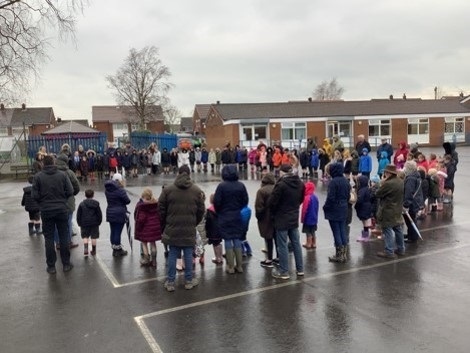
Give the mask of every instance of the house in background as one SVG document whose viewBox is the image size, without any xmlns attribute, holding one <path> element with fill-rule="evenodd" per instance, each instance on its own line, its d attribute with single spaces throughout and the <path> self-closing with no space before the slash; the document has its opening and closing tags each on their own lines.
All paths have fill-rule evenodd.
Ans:
<svg viewBox="0 0 470 353">
<path fill-rule="evenodd" d="M 180 120 L 179 132 L 186 132 L 192 134 L 194 130 L 193 129 L 193 118 L 191 117 L 182 117 Z"/>
<path fill-rule="evenodd" d="M 117 142 L 119 138 L 123 138 L 128 137 L 131 132 L 139 129 L 139 122 L 134 107 L 130 106 L 92 106 L 92 125 L 95 129 L 106 133 L 108 137 L 108 141 Z M 151 113 L 146 120 L 146 129 L 153 133 L 164 133 L 164 117 L 162 108 L 158 105 L 148 107 Z"/>
<path fill-rule="evenodd" d="M 206 123 L 210 109 L 211 109 L 211 104 L 196 104 L 195 107 L 193 114 L 192 121 L 193 122 L 192 131 L 186 131 L 195 134 L 193 135 L 198 135 L 205 136 Z"/>
<path fill-rule="evenodd" d="M 382 138 L 386 138 L 395 146 L 401 141 L 429 146 L 439 146 L 445 141 L 470 142 L 470 98 L 429 100 L 417 99 L 394 99 L 391 95 L 389 99 L 374 99 L 366 101 L 316 101 L 269 103 L 210 104 L 205 125 L 206 141 L 209 147 L 220 147 L 230 142 L 232 146 L 239 144 L 247 147 L 257 146 L 260 140 L 270 144 L 280 141 L 284 147 L 297 148 L 305 146 L 307 138 L 312 138 L 321 146 L 323 139 L 338 135 L 347 147 L 354 146 L 358 135 L 363 134 L 373 147 L 379 145 Z"/>
</svg>

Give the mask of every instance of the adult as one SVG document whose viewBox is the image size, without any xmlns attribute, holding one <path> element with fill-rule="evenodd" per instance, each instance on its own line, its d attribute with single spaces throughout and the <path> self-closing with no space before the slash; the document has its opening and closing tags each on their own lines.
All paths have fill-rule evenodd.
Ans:
<svg viewBox="0 0 470 353">
<path fill-rule="evenodd" d="M 271 196 L 269 200 L 269 206 L 276 234 L 276 240 L 277 252 L 279 256 L 279 268 L 272 271 L 272 277 L 280 279 L 289 279 L 288 252 L 288 247 L 287 240 L 289 239 L 293 249 L 297 276 L 304 276 L 304 271 L 301 246 L 299 236 L 299 208 L 303 201 L 305 190 L 305 186 L 297 174 L 293 174 L 292 166 L 289 164 L 283 164 L 280 168 L 280 178 L 273 188 Z"/>
<path fill-rule="evenodd" d="M 333 151 L 333 152 L 337 150 L 342 153 L 344 152 L 344 144 L 339 135 L 334 135 L 332 139 L 333 141 L 332 145 Z"/>
<path fill-rule="evenodd" d="M 393 163 L 397 168 L 399 170 L 403 169 L 405 163 L 409 152 L 407 142 L 403 141 L 399 143 L 397 151 L 396 151 L 393 159 Z"/>
<path fill-rule="evenodd" d="M 395 258 L 397 254 L 401 256 L 405 254 L 404 238 L 402 230 L 403 220 L 402 211 L 403 213 L 403 197 L 404 183 L 402 179 L 397 176 L 398 172 L 396 166 L 390 164 L 385 167 L 381 183 L 379 188 L 376 192 L 375 196 L 379 201 L 377 213 L 377 222 L 381 227 L 384 239 L 385 246 L 384 251 L 378 252 L 377 256 L 385 258 Z"/>
<path fill-rule="evenodd" d="M 330 262 L 347 262 L 347 254 L 348 238 L 346 229 L 347 223 L 348 209 L 351 187 L 349 181 L 343 175 L 344 168 L 342 163 L 331 163 L 329 169 L 329 173 L 332 179 L 329 181 L 326 200 L 323 207 L 325 219 L 329 221 L 330 227 L 333 235 L 336 252 L 334 256 L 329 257 Z"/>
<path fill-rule="evenodd" d="M 154 151 L 152 155 L 152 174 L 156 174 L 159 173 L 159 167 L 161 163 L 161 153 L 158 148 L 159 147 L 155 146 Z"/>
<path fill-rule="evenodd" d="M 58 170 L 53 156 L 46 155 L 43 160 L 44 166 L 43 170 L 37 173 L 34 178 L 32 188 L 32 197 L 39 205 L 43 226 L 43 232 L 45 240 L 45 249 L 47 268 L 48 274 L 55 274 L 56 270 L 55 265 L 57 258 L 56 252 L 54 246 L 54 231 L 57 226 L 60 241 L 64 246 L 60 246 L 60 254 L 64 272 L 70 271 L 73 267 L 70 261 L 70 254 L 69 247 L 64 244 L 68 244 L 68 238 L 67 234 L 68 228 L 68 219 L 67 198 L 73 195 L 73 189 L 69 179 L 64 173 Z"/>
<path fill-rule="evenodd" d="M 193 277 L 192 268 L 193 249 L 196 243 L 196 227 L 203 219 L 205 208 L 201 189 L 191 181 L 190 174 L 191 172 L 188 165 L 182 165 L 179 169 L 176 177 L 174 183 L 164 188 L 159 198 L 159 207 L 161 223 L 161 228 L 163 236 L 162 242 L 169 247 L 168 266 L 167 279 L 164 285 L 167 291 L 171 292 L 175 290 L 176 268 L 177 258 L 183 253 L 185 264 L 185 289 L 189 290 L 198 285 L 198 279 Z"/>
<path fill-rule="evenodd" d="M 357 151 L 359 155 L 362 155 L 362 152 L 365 147 L 368 151 L 369 154 L 371 151 L 371 147 L 368 141 L 366 140 L 364 135 L 362 134 L 361 134 L 357 136 L 358 140 L 355 146 L 355 150 Z"/>
<path fill-rule="evenodd" d="M 113 251 L 113 257 L 121 257 L 127 255 L 127 251 L 123 249 L 121 242 L 121 234 L 128 216 L 127 205 L 131 202 L 124 187 L 124 183 L 122 175 L 116 172 L 112 177 L 112 179 L 105 182 L 105 194 L 107 202 L 106 216 L 106 220 L 110 225 L 110 240 Z"/>
<path fill-rule="evenodd" d="M 404 194 L 403 207 L 405 210 L 404 219 L 408 229 L 407 232 L 407 238 L 404 242 L 411 243 L 416 243 L 419 237 L 411 222 L 416 222 L 418 211 L 423 203 L 422 190 L 421 192 L 422 183 L 420 175 L 418 171 L 416 161 L 406 161 L 404 168 L 405 177 L 404 182 Z"/>
<path fill-rule="evenodd" d="M 255 214 L 257 219 L 258 227 L 260 235 L 264 240 L 266 248 L 266 259 L 260 262 L 261 267 L 273 268 L 273 256 L 275 232 L 269 207 L 268 201 L 275 184 L 275 179 L 274 174 L 268 173 L 263 176 L 260 189 L 257 191 L 255 203 Z"/>
<path fill-rule="evenodd" d="M 243 271 L 242 263 L 243 259 L 241 238 L 245 235 L 246 230 L 242 221 L 241 210 L 248 205 L 249 197 L 245 185 L 239 181 L 239 177 L 236 164 L 223 166 L 222 173 L 222 181 L 217 187 L 214 196 L 214 206 L 217 217 L 219 230 L 219 234 L 224 241 L 227 266 L 226 272 L 230 274 L 237 272 L 242 273 Z"/>
<path fill-rule="evenodd" d="M 393 146 L 389 143 L 387 138 L 382 138 L 381 140 L 381 144 L 378 146 L 377 151 L 377 160 L 380 161 L 382 153 L 382 152 L 386 152 L 387 154 L 387 158 L 389 162 L 389 165 L 392 161 L 393 152 Z"/>
<path fill-rule="evenodd" d="M 73 214 L 76 208 L 75 196 L 79 193 L 80 189 L 80 184 L 74 172 L 70 170 L 68 164 L 69 160 L 67 154 L 67 149 L 63 148 L 61 152 L 57 157 L 56 161 L 57 169 L 65 173 L 69 179 L 72 185 L 73 189 L 73 195 L 71 195 L 67 198 L 68 220 L 68 242 L 65 244 L 60 244 L 57 231 L 56 229 L 55 239 L 58 244 L 72 248 L 78 247 L 78 243 L 73 243 L 72 238 L 73 229 L 72 228 Z"/>
</svg>

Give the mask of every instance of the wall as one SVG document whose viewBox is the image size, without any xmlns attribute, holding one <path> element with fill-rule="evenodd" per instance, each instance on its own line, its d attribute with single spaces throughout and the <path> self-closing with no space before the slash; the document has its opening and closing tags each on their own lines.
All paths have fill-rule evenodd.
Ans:
<svg viewBox="0 0 470 353">
<path fill-rule="evenodd" d="M 403 141 L 407 141 L 408 131 L 408 119 L 406 118 L 402 118 L 400 119 L 391 119 L 391 129 L 392 139 L 391 143 L 394 148 L 397 148 L 399 143 Z"/>
</svg>

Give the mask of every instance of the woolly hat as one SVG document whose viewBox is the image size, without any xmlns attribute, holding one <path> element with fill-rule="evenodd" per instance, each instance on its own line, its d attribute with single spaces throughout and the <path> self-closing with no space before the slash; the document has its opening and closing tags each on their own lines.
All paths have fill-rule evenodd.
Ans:
<svg viewBox="0 0 470 353">
<path fill-rule="evenodd" d="M 282 164 L 280 168 L 280 172 L 281 171 L 285 173 L 289 173 L 292 172 L 292 166 L 289 164 Z"/>
<path fill-rule="evenodd" d="M 112 178 L 113 181 L 122 181 L 123 179 L 122 175 L 118 173 L 115 173 Z"/>
</svg>

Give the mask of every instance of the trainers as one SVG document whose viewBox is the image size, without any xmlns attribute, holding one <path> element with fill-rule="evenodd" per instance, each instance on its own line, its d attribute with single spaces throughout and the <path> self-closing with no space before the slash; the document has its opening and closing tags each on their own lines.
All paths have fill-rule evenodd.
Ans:
<svg viewBox="0 0 470 353">
<path fill-rule="evenodd" d="M 46 273 L 52 274 L 56 274 L 56 270 L 55 266 L 48 266 L 46 270 L 48 272 Z"/>
<path fill-rule="evenodd" d="M 393 253 L 388 253 L 384 251 L 380 251 L 382 252 L 378 252 L 377 255 L 379 257 L 390 259 L 396 259 L 397 255 L 396 255 Z"/>
<path fill-rule="evenodd" d="M 276 258 L 272 260 L 273 264 L 275 265 L 279 265 L 279 260 L 280 259 Z"/>
<path fill-rule="evenodd" d="M 199 284 L 199 280 L 197 278 L 193 278 L 191 281 L 187 281 L 185 284 L 185 288 L 186 290 L 190 290 L 197 286 Z"/>
<path fill-rule="evenodd" d="M 296 272 L 297 276 L 304 276 L 304 272 L 302 271 L 298 271 Z"/>
<path fill-rule="evenodd" d="M 264 260 L 260 262 L 260 264 L 262 267 L 269 268 L 273 268 L 274 266 L 272 261 Z"/>
<path fill-rule="evenodd" d="M 171 292 L 175 291 L 175 286 L 174 282 L 172 282 L 166 281 L 164 285 L 165 289 L 169 292 Z"/>
<path fill-rule="evenodd" d="M 401 251 L 401 250 L 396 249 L 395 248 L 394 253 L 399 256 L 403 256 L 405 255 L 405 251 Z"/>
<path fill-rule="evenodd" d="M 286 280 L 290 278 L 290 275 L 287 273 L 282 273 L 275 269 L 272 272 L 272 277 L 279 279 L 281 279 Z"/>
<path fill-rule="evenodd" d="M 84 249 L 84 256 L 87 257 L 89 253 L 88 249 Z"/>
<path fill-rule="evenodd" d="M 79 246 L 79 244 L 77 243 L 70 242 L 69 247 L 71 249 L 75 248 Z"/>
<path fill-rule="evenodd" d="M 73 264 L 69 263 L 71 264 L 67 264 L 63 266 L 63 270 L 64 272 L 68 272 L 72 270 L 73 266 Z"/>
</svg>

